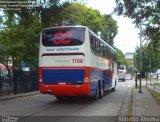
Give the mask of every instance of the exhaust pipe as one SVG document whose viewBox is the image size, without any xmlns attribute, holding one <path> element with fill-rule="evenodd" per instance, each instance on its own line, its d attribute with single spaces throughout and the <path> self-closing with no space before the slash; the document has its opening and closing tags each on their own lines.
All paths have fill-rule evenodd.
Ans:
<svg viewBox="0 0 160 122">
<path fill-rule="evenodd" d="M 51 90 L 47 90 L 46 93 L 47 94 L 48 94 L 52 95 L 52 91 Z"/>
</svg>

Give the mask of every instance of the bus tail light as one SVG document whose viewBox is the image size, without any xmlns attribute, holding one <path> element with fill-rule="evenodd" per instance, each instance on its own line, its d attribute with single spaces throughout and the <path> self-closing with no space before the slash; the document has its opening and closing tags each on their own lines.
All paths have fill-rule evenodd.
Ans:
<svg viewBox="0 0 160 122">
<path fill-rule="evenodd" d="M 85 69 L 84 80 L 84 82 L 89 82 L 90 79 L 89 74 L 89 69 Z"/>
<path fill-rule="evenodd" d="M 39 68 L 39 82 L 42 82 L 42 68 Z"/>
</svg>

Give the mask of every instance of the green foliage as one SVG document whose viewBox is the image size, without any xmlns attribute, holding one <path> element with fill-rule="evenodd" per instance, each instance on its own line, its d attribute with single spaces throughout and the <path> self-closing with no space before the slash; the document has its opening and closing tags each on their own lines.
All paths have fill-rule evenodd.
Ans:
<svg viewBox="0 0 160 122">
<path fill-rule="evenodd" d="M 153 49 L 151 49 L 150 45 L 146 45 L 148 46 L 143 46 L 142 49 L 142 71 L 147 72 L 154 72 L 158 69 L 160 69 L 160 61 L 159 63 L 160 57 L 160 53 L 159 51 L 155 52 L 154 53 Z M 139 69 L 141 60 L 140 56 L 141 58 L 140 49 L 141 48 L 137 47 L 136 52 L 136 54 L 134 58 L 135 58 L 135 65 L 138 70 L 141 70 Z"/>
<path fill-rule="evenodd" d="M 0 24 L 2 24 L 3 20 L 3 19 L 0 15 Z"/>
<path fill-rule="evenodd" d="M 147 39 L 151 42 L 153 43 L 154 49 L 154 50 L 158 50 L 160 46 L 160 36 L 159 38 L 160 32 L 160 24 L 159 22 L 160 18 L 159 13 L 160 15 L 160 4 L 159 0 L 116 0 L 116 5 L 115 12 L 119 15 L 123 15 L 128 17 L 132 19 L 137 26 L 138 28 L 142 24 L 144 29 L 144 33 L 146 38 Z"/>
<path fill-rule="evenodd" d="M 32 69 L 36 69 L 38 64 L 38 58 L 39 36 L 39 32 L 43 29 L 41 28 L 47 27 L 65 25 L 82 25 L 87 26 L 96 33 L 102 32 L 101 33 L 100 37 L 107 41 L 110 45 L 113 45 L 113 38 L 116 36 L 117 32 L 117 24 L 113 18 L 107 15 L 101 15 L 99 11 L 88 8 L 83 4 L 83 0 L 80 2 L 82 3 L 74 2 L 73 3 L 67 2 L 62 3 L 58 1 L 60 0 L 39 0 L 34 3 L 34 4 L 29 11 L 25 8 L 24 8 L 20 11 L 4 11 L 4 17 L 0 17 L 0 22 L 3 26 L 2 30 L 0 32 L 0 55 L 7 56 L 11 57 L 13 61 L 14 70 L 15 69 L 21 68 L 20 67 L 21 62 L 29 64 L 29 65 Z M 2 57 L 0 60 L 1 63 L 6 61 L 1 61 Z M 27 0 L 22 0 L 25 1 L 29 1 Z"/>
<path fill-rule="evenodd" d="M 19 17 L 21 16 L 12 12 L 14 11 L 5 12 L 4 14 L 6 18 L 4 25 L 7 28 L 3 28 L 3 29 L 0 34 L 0 46 L 3 48 L 0 48 L 0 55 L 4 55 L 12 57 L 14 68 L 15 69 L 19 68 L 19 64 L 22 62 L 24 62 L 30 64 L 31 69 L 32 67 L 35 68 L 37 64 L 38 60 L 38 35 L 37 35 L 41 29 L 41 25 L 37 16 L 35 15 L 31 15 L 25 18 L 31 24 L 24 23 L 26 22 L 23 17 Z"/>
<path fill-rule="evenodd" d="M 124 55 L 122 51 L 115 47 L 113 48 L 117 51 L 118 63 L 118 64 L 122 64 L 126 65 L 127 63 Z"/>
<path fill-rule="evenodd" d="M 64 3 L 64 4 L 61 8 L 61 12 L 60 10 L 58 14 L 57 13 L 51 17 L 51 22 L 50 22 L 52 26 L 63 25 L 83 25 L 88 27 L 94 32 L 95 32 L 97 35 L 99 31 L 101 34 L 101 38 L 105 40 L 105 41 L 111 45 L 113 45 L 113 40 L 117 33 L 117 24 L 115 20 L 110 16 L 106 15 L 101 15 L 99 11 L 98 10 L 90 9 L 92 8 L 87 8 L 85 5 L 77 3 Z"/>
</svg>

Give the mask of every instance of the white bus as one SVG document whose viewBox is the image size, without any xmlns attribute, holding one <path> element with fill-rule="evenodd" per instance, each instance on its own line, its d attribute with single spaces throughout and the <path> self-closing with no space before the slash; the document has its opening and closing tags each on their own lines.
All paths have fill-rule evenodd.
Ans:
<svg viewBox="0 0 160 122">
<path fill-rule="evenodd" d="M 118 80 L 120 80 L 125 81 L 126 71 L 126 66 L 124 65 L 119 65 L 118 68 Z"/>
<path fill-rule="evenodd" d="M 91 30 L 84 26 L 65 26 L 61 27 L 55 27 L 47 28 L 42 30 L 40 38 L 39 59 L 39 72 L 40 92 L 43 94 L 48 94 L 55 95 L 58 100 L 66 96 L 77 96 L 81 95 L 94 97 L 96 99 L 103 97 L 104 91 L 109 90 L 114 90 L 116 86 L 118 78 L 117 77 L 117 70 L 116 51 L 104 41 L 94 34 Z"/>
</svg>

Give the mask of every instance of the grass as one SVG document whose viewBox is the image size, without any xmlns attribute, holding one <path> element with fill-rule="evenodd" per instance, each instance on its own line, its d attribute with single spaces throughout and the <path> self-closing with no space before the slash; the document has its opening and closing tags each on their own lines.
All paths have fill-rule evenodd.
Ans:
<svg viewBox="0 0 160 122">
<path fill-rule="evenodd" d="M 148 90 L 160 103 L 160 94 L 151 89 L 148 88 Z"/>
</svg>

